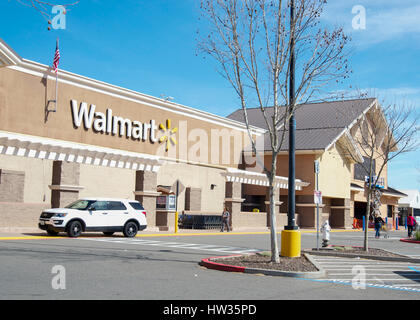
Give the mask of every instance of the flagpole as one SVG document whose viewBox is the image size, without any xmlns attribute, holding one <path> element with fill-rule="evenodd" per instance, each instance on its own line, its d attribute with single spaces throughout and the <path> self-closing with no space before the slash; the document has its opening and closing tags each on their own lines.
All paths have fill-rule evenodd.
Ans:
<svg viewBox="0 0 420 320">
<path fill-rule="evenodd" d="M 54 113 L 55 112 L 57 111 L 58 99 L 58 68 L 57 66 L 56 73 L 56 87 L 55 104 L 55 109 Z M 59 38 L 57 38 L 57 49 L 59 45 Z"/>
</svg>

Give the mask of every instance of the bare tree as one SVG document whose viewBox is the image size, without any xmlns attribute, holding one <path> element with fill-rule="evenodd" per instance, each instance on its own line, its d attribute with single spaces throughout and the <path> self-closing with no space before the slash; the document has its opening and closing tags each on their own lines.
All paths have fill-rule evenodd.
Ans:
<svg viewBox="0 0 420 320">
<path fill-rule="evenodd" d="M 368 251 L 368 224 L 372 206 L 375 212 L 380 204 L 375 202 L 381 198 L 381 188 L 384 184 L 384 179 L 381 175 L 387 167 L 388 163 L 395 158 L 402 154 L 416 150 L 419 146 L 418 134 L 419 130 L 417 126 L 419 118 L 419 113 L 415 107 L 409 105 L 405 102 L 398 102 L 380 106 L 378 103 L 367 112 L 360 117 L 355 125 L 355 132 L 353 139 L 363 159 L 356 158 L 353 153 L 349 153 L 353 159 L 365 173 L 367 178 L 366 184 L 367 192 L 367 200 L 365 218 L 364 250 Z"/>
<path fill-rule="evenodd" d="M 263 116 L 269 137 L 271 153 L 271 165 L 267 166 L 256 158 L 268 179 L 269 183 L 270 211 L 274 214 L 275 202 L 274 183 L 277 170 L 277 158 L 286 135 L 289 120 L 298 105 L 306 102 L 320 91 L 328 83 L 348 77 L 349 71 L 345 51 L 345 47 L 349 40 L 340 27 L 329 31 L 319 23 L 326 0 L 298 0 L 294 1 L 270 0 L 201 0 L 202 17 L 208 22 L 206 31 L 200 33 L 199 50 L 215 59 L 219 67 L 219 72 L 231 85 L 239 97 L 253 153 L 257 155 L 257 142 L 250 129 L 247 108 L 258 107 Z M 279 262 L 279 253 L 276 232 L 276 215 L 270 214 L 272 262 Z M 292 48 L 295 53 L 296 59 L 296 88 L 294 101 L 290 101 L 289 92 L 289 79 Z M 290 4 L 295 7 L 295 19 L 290 21 Z"/>
<path fill-rule="evenodd" d="M 41 14 L 48 23 L 50 25 L 51 23 L 51 8 L 59 5 L 66 8 L 70 6 L 74 6 L 80 2 L 80 0 L 74 1 L 70 3 L 54 3 L 46 1 L 38 0 L 15 0 L 19 3 L 25 6 L 34 8 L 37 11 Z M 51 28 L 52 27 L 48 26 L 48 30 L 51 30 Z"/>
</svg>

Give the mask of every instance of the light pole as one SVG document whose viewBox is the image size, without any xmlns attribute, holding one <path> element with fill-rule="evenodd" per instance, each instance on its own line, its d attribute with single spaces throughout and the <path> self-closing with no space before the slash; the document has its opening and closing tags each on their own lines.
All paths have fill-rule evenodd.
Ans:
<svg viewBox="0 0 420 320">
<path fill-rule="evenodd" d="M 316 202 L 317 208 L 317 215 L 316 213 L 317 220 L 316 225 L 317 223 L 317 249 L 319 252 L 319 203 L 320 205 L 319 196 L 319 161 L 317 160 L 315 160 L 314 165 L 314 169 L 316 176 L 316 194 L 317 198 Z"/>
<path fill-rule="evenodd" d="M 289 257 L 299 257 L 301 254 L 301 236 L 296 225 L 295 212 L 295 140 L 296 122 L 294 112 L 294 108 L 296 103 L 295 98 L 295 16 L 295 7 L 294 0 L 290 0 L 290 50 L 289 91 L 289 110 L 290 114 L 289 127 L 289 166 L 288 189 L 288 225 L 283 229 L 282 236 L 281 255 Z"/>
<path fill-rule="evenodd" d="M 289 76 L 290 74 L 289 85 L 289 111 L 291 114 L 289 122 L 289 166 L 288 189 L 288 224 L 285 229 L 288 230 L 297 230 L 295 218 L 295 140 L 296 122 L 294 113 L 295 99 L 295 50 L 294 25 L 294 0 L 291 0 L 290 19 L 290 35 L 291 39 L 290 58 L 290 69 Z"/>
</svg>

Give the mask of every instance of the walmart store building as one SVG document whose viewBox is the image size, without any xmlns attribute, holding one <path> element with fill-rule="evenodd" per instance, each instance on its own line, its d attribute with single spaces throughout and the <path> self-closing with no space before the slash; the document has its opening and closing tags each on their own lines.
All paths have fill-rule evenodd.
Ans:
<svg viewBox="0 0 420 320">
<path fill-rule="evenodd" d="M 0 230 L 15 228 L 35 228 L 41 211 L 46 208 L 64 206 L 81 197 L 105 197 L 138 199 L 147 211 L 149 229 L 166 230 L 174 227 L 174 209 L 165 200 L 168 195 L 173 194 L 176 181 L 180 180 L 182 188 L 178 201 L 178 211 L 194 214 L 221 214 L 224 204 L 232 211 L 232 224 L 234 228 L 267 226 L 267 213 L 241 213 L 240 205 L 243 200 L 237 185 L 243 183 L 264 187 L 268 184 L 264 174 L 239 170 L 243 149 L 248 143 L 248 134 L 243 123 L 229 119 L 60 70 L 57 89 L 55 74 L 50 67 L 22 58 L 0 39 Z M 277 177 L 277 187 L 287 189 L 287 178 Z M 264 134 L 264 130 L 256 127 L 252 133 L 257 136 Z M 297 190 L 304 188 L 307 184 L 297 179 Z M 285 224 L 285 214 L 278 224 Z"/>
</svg>

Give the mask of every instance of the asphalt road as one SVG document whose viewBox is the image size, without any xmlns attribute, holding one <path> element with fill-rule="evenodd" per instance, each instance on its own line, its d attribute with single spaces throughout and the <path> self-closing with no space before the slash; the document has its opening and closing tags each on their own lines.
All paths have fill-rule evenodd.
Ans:
<svg viewBox="0 0 420 320">
<path fill-rule="evenodd" d="M 364 289 L 354 289 L 350 284 L 327 281 L 318 281 L 223 272 L 205 269 L 197 264 L 203 258 L 259 250 L 269 250 L 269 234 L 223 234 L 212 235 L 144 236 L 133 239 L 128 239 L 117 237 L 86 237 L 75 239 L 64 238 L 5 240 L 0 240 L 0 299 L 141 299 L 164 300 L 275 300 L 316 299 L 343 299 L 350 300 L 391 299 L 420 300 L 420 281 L 415 280 L 410 288 L 419 290 L 400 290 L 393 284 L 383 287 L 368 286 Z M 372 247 L 382 248 L 412 256 L 420 256 L 420 247 L 415 244 L 403 243 L 397 240 L 406 232 L 392 232 L 389 239 L 374 239 L 371 232 L 370 243 Z M 361 232 L 341 232 L 332 234 L 331 242 L 335 244 L 362 245 L 363 240 Z M 316 246 L 316 237 L 314 233 L 302 233 L 302 248 L 308 248 Z"/>
</svg>

